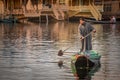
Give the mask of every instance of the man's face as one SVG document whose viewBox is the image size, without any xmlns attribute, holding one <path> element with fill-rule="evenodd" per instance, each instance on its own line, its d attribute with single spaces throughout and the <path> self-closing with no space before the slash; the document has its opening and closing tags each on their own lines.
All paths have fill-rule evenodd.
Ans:
<svg viewBox="0 0 120 80">
<path fill-rule="evenodd" d="M 82 20 L 80 20 L 80 24 L 83 24 L 85 22 Z"/>
</svg>

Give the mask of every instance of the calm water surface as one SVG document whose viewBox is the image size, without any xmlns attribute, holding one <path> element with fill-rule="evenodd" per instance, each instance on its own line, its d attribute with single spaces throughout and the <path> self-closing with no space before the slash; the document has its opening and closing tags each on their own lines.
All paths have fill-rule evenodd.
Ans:
<svg viewBox="0 0 120 80">
<path fill-rule="evenodd" d="M 72 73 L 71 71 L 70 64 L 70 56 L 76 53 L 66 53 L 62 56 L 61 57 L 57 55 L 60 49 L 64 50 L 70 46 L 73 45 L 71 48 L 66 51 L 71 52 L 75 52 L 79 51 L 80 47 L 80 41 L 78 37 L 77 29 L 78 23 L 58 22 L 57 23 L 41 24 L 32 23 L 26 24 L 0 24 L 0 80 L 75 80 L 75 78 Z M 89 79 L 86 80 L 119 80 L 120 78 L 120 25 L 111 24 L 103 24 L 105 25 L 99 24 L 93 24 L 97 31 L 93 38 L 93 49 L 97 51 L 102 55 L 101 60 L 101 67 L 97 69 L 94 73 L 92 73 Z M 58 63 L 59 61 L 63 61 L 63 66 L 61 69 Z"/>
</svg>

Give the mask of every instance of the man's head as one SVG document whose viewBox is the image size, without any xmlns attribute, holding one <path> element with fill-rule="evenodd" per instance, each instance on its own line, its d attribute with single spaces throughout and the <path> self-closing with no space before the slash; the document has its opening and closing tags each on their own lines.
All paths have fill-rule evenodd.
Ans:
<svg viewBox="0 0 120 80">
<path fill-rule="evenodd" d="M 85 20 L 84 18 L 80 18 L 80 24 L 82 24 L 86 21 Z"/>
</svg>

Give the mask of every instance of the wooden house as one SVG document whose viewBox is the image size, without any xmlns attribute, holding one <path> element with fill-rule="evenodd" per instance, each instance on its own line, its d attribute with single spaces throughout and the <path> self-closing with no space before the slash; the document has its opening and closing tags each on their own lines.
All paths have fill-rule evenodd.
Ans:
<svg viewBox="0 0 120 80">
<path fill-rule="evenodd" d="M 22 17 L 38 17 L 46 15 L 50 16 L 57 20 L 65 20 L 66 18 L 75 17 L 73 16 L 78 17 L 79 17 L 83 16 L 81 17 L 95 18 L 96 20 L 100 20 L 102 19 L 102 15 L 101 14 L 104 10 L 103 11 L 103 6 L 104 0 L 0 0 L 3 1 L 4 5 L 4 14 L 7 15 L 11 14 L 14 15 L 22 15 Z"/>
</svg>

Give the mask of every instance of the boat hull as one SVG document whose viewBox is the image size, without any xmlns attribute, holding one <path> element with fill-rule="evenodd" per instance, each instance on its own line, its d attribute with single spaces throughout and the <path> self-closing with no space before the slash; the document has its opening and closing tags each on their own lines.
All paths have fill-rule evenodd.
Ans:
<svg viewBox="0 0 120 80">
<path fill-rule="evenodd" d="M 119 24 L 119 22 L 115 22 L 107 21 L 101 21 L 89 20 L 85 20 L 88 22 L 96 24 Z"/>
<path fill-rule="evenodd" d="M 88 71 L 92 68 L 97 65 L 97 66 L 100 65 L 100 61 L 101 55 L 95 51 L 91 50 L 92 51 L 87 51 L 83 53 L 73 55 L 71 58 L 71 66 L 72 72 L 74 75 L 75 76 L 82 77 L 80 76 L 84 77 L 85 74 L 81 74 L 81 72 L 86 72 L 86 69 Z"/>
</svg>

